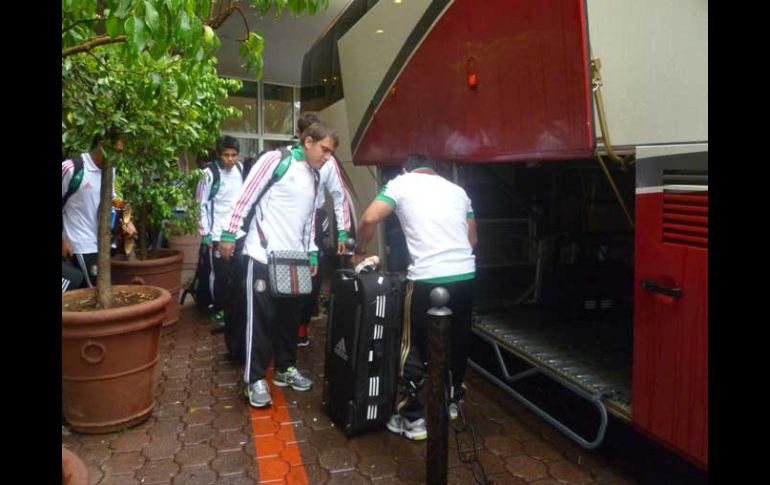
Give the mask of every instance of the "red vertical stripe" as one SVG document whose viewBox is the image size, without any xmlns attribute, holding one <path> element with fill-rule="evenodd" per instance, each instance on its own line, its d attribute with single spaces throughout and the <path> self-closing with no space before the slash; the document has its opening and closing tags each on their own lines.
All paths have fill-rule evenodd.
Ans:
<svg viewBox="0 0 770 485">
<path fill-rule="evenodd" d="M 260 483 L 281 483 L 301 485 L 305 485 L 309 483 L 300 452 L 299 443 L 293 431 L 294 426 L 289 413 L 285 398 L 280 387 L 270 385 L 270 390 L 273 402 L 271 406 L 259 409 L 249 406 Z M 274 370 L 272 364 L 268 369 L 266 375 L 267 382 L 271 382 Z"/>
</svg>

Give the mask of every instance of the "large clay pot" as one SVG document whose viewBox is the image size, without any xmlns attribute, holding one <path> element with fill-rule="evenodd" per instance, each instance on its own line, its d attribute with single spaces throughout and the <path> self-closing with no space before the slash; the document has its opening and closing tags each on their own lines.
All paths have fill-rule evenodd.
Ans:
<svg viewBox="0 0 770 485">
<path fill-rule="evenodd" d="M 198 261 L 201 242 L 201 235 L 183 235 L 185 236 L 171 237 L 168 238 L 168 244 L 170 248 L 181 251 L 184 255 L 181 277 L 182 287 L 187 287 L 189 283 L 194 277 Z"/>
<path fill-rule="evenodd" d="M 89 485 L 87 468 L 82 460 L 75 454 L 63 446 L 62 447 L 62 481 L 63 485 Z"/>
<path fill-rule="evenodd" d="M 151 286 L 114 285 L 112 295 L 136 295 L 140 302 L 101 310 L 83 309 L 84 302 L 95 300 L 95 289 L 81 289 L 62 293 L 62 400 L 64 417 L 73 430 L 86 433 L 106 433 L 137 424 L 148 418 L 154 406 L 155 382 L 154 370 L 159 358 L 160 329 L 171 300 L 171 294 L 165 289 Z"/>
<path fill-rule="evenodd" d="M 150 259 L 129 261 L 124 255 L 112 256 L 111 263 L 112 280 L 113 284 L 136 284 L 157 286 L 169 290 L 172 299 L 166 319 L 163 323 L 164 327 L 175 323 L 179 320 L 180 306 L 179 301 L 181 282 L 181 269 L 184 256 L 181 251 L 169 249 L 158 249 L 151 252 L 154 257 Z"/>
</svg>

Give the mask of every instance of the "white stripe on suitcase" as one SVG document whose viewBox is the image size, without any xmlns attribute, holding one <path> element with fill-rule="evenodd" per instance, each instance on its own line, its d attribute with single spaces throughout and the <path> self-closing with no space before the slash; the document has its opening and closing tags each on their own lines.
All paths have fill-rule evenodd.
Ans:
<svg viewBox="0 0 770 485">
<path fill-rule="evenodd" d="M 375 405 L 369 405 L 367 408 L 367 420 L 372 420 L 377 418 L 377 406 Z"/>
<path fill-rule="evenodd" d="M 386 295 L 381 295 L 376 297 L 376 303 L 375 316 L 382 318 L 385 318 L 386 302 Z"/>
<path fill-rule="evenodd" d="M 374 397 L 379 396 L 379 376 L 374 376 L 369 378 L 369 397 Z"/>
</svg>

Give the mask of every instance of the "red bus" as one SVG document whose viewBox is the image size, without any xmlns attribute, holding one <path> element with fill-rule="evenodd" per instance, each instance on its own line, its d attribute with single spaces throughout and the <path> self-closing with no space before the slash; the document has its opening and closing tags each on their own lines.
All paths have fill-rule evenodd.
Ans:
<svg viewBox="0 0 770 485">
<path fill-rule="evenodd" d="M 443 175 L 462 185 L 471 197 L 479 226 L 474 344 L 470 365 L 587 449 L 600 446 L 610 417 L 627 423 L 708 471 L 708 241 L 707 4 L 698 0 L 635 2 L 631 0 L 438 0 L 432 1 L 354 0 L 303 59 L 302 110 L 315 110 L 341 133 L 339 156 L 356 192 L 359 214 L 408 153 L 422 153 L 441 163 Z M 379 234 L 379 251 L 390 269 L 404 269 L 404 249 L 397 223 L 391 222 Z M 567 390 L 573 398 L 553 400 L 537 392 L 552 386 Z M 595 418 L 570 423 L 573 406 L 592 408 Z"/>
</svg>

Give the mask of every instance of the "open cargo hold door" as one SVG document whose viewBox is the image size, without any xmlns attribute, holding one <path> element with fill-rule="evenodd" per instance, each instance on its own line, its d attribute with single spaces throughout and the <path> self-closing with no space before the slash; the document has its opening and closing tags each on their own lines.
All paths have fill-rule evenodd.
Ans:
<svg viewBox="0 0 770 485">
<path fill-rule="evenodd" d="M 699 152 L 671 154 L 676 147 L 638 148 L 637 156 L 634 322 L 634 347 L 632 387 L 632 421 L 638 427 L 688 456 L 704 467 L 708 467 L 708 152 L 705 143 Z"/>
<path fill-rule="evenodd" d="M 429 2 L 407 20 L 397 12 L 400 7 L 406 16 L 409 11 L 390 2 L 378 2 L 339 42 L 341 69 L 346 88 L 346 101 L 352 142 L 353 160 L 356 165 L 398 164 L 412 153 L 422 153 L 438 161 L 494 162 L 560 160 L 591 157 L 593 145 L 584 0 L 484 0 L 440 0 Z M 382 45 L 395 41 L 401 46 L 387 69 L 375 76 L 362 67 L 381 51 L 385 63 L 389 61 Z M 399 37 L 396 22 L 414 26 Z"/>
</svg>

